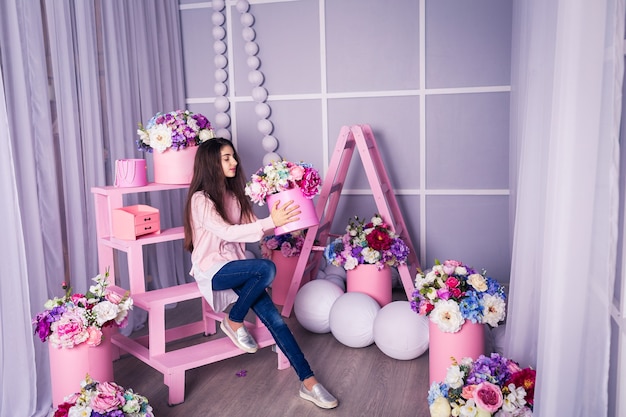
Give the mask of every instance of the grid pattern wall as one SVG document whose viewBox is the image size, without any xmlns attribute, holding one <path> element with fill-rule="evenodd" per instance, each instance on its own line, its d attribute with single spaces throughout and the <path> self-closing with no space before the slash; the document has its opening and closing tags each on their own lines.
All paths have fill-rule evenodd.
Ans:
<svg viewBox="0 0 626 417">
<path fill-rule="evenodd" d="M 279 146 L 277 152 L 285 159 L 310 162 L 325 174 L 341 125 L 369 124 L 373 130 L 421 264 L 427 268 L 436 259 L 458 259 L 477 268 L 486 268 L 489 275 L 506 283 L 510 276 L 509 164 L 509 112 L 512 0 L 397 0 L 386 2 L 371 0 L 250 0 L 250 12 L 254 17 L 255 40 L 271 111 L 270 117 Z M 227 1 L 223 10 L 227 64 L 230 124 L 228 128 L 244 162 L 244 168 L 249 175 L 262 166 L 263 150 L 250 80 L 242 24 L 236 1 Z M 215 116 L 215 65 L 213 7 L 210 2 L 180 0 L 187 104 L 189 109 L 207 115 L 212 121 Z M 350 216 L 369 217 L 377 210 L 359 160 L 354 157 L 333 226 L 334 232 L 342 232 Z"/>
</svg>

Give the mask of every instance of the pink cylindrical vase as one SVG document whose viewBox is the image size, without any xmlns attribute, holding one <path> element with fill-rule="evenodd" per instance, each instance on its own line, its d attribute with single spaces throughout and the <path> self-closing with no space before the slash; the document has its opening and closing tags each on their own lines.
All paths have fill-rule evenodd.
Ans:
<svg viewBox="0 0 626 417">
<path fill-rule="evenodd" d="M 53 405 L 55 407 L 62 403 L 65 397 L 74 393 L 79 392 L 81 388 L 80 384 L 88 374 L 95 380 L 101 382 L 113 382 L 113 351 L 110 336 L 113 332 L 107 332 L 100 345 L 93 347 L 83 343 L 72 348 L 57 348 L 49 344 L 50 367 Z"/>
<path fill-rule="evenodd" d="M 391 302 L 392 298 L 392 281 L 390 268 L 386 266 L 380 271 L 376 265 L 366 264 L 360 264 L 355 268 L 346 272 L 347 292 L 361 292 L 369 295 L 377 301 L 382 308 Z"/>
<path fill-rule="evenodd" d="M 153 150 L 154 176 L 154 182 L 162 184 L 190 184 L 193 174 L 193 170 L 197 146 L 191 146 L 183 149 L 175 150 L 169 147 L 163 154 L 157 150 Z"/>
<path fill-rule="evenodd" d="M 484 324 L 473 323 L 467 319 L 459 331 L 455 333 L 450 333 L 441 331 L 436 323 L 429 319 L 429 367 L 430 385 L 434 382 L 444 382 L 447 374 L 447 370 L 452 364 L 452 357 L 459 363 L 463 358 L 470 357 L 476 360 L 480 355 L 484 354 Z"/>
<path fill-rule="evenodd" d="M 274 303 L 281 306 L 285 304 L 286 297 L 299 259 L 299 256 L 286 257 L 279 251 L 272 251 L 272 260 L 276 266 L 276 275 L 272 284 L 272 289 L 271 296 Z"/>
<path fill-rule="evenodd" d="M 275 228 L 274 233 L 276 235 L 280 235 L 308 228 L 317 225 L 319 222 L 313 200 L 306 198 L 298 188 L 294 188 L 267 196 L 266 201 L 270 209 L 270 211 L 276 201 L 280 201 L 279 205 L 280 207 L 293 199 L 295 205 L 298 205 L 301 213 L 297 216 L 300 220 L 289 223 L 280 227 Z"/>
</svg>

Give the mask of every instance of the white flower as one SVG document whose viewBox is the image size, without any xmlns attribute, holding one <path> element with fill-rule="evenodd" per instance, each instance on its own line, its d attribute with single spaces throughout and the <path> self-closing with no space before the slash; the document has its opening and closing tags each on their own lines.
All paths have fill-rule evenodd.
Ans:
<svg viewBox="0 0 626 417">
<path fill-rule="evenodd" d="M 75 405 L 68 410 L 68 417 L 87 417 L 91 416 L 92 411 L 91 407 L 87 406 L 81 406 Z"/>
<path fill-rule="evenodd" d="M 483 307 L 483 318 L 482 322 L 489 325 L 493 327 L 497 327 L 500 322 L 504 320 L 506 313 L 506 306 L 504 300 L 500 297 L 496 295 L 485 294 L 480 302 Z"/>
<path fill-rule="evenodd" d="M 441 300 L 435 304 L 435 306 L 430 315 L 431 320 L 437 325 L 441 331 L 449 333 L 455 333 L 460 330 L 465 321 L 460 311 L 459 305 L 454 300 Z"/>
<path fill-rule="evenodd" d="M 487 282 L 484 276 L 476 273 L 470 275 L 467 280 L 468 284 L 469 284 L 475 289 L 479 292 L 485 292 L 488 288 Z"/>
<path fill-rule="evenodd" d="M 449 417 L 451 410 L 450 404 L 446 398 L 442 396 L 436 398 L 430 406 L 429 409 L 431 417 Z"/>
<path fill-rule="evenodd" d="M 368 247 L 363 249 L 362 254 L 366 263 L 373 264 L 375 264 L 380 258 L 380 254 L 378 251 Z"/>
<path fill-rule="evenodd" d="M 526 395 L 526 390 L 522 387 L 517 387 L 513 384 L 509 384 L 508 387 L 510 393 L 504 397 L 503 401 L 502 410 L 506 411 L 511 413 L 527 404 L 525 399 Z"/>
<path fill-rule="evenodd" d="M 375 226 L 377 226 L 382 225 L 383 221 L 381 217 L 377 216 L 374 216 L 371 220 L 372 224 Z"/>
<path fill-rule="evenodd" d="M 201 142 L 203 142 L 207 140 L 215 138 L 215 134 L 213 130 L 214 129 L 201 129 L 199 133 L 199 138 Z"/>
<path fill-rule="evenodd" d="M 465 417 L 475 417 L 477 414 L 478 410 L 473 399 L 469 399 L 466 404 L 460 408 L 460 416 Z"/>
<path fill-rule="evenodd" d="M 357 267 L 358 265 L 358 259 L 351 256 L 347 256 L 346 259 L 344 266 L 345 269 L 347 270 L 351 270 Z"/>
<path fill-rule="evenodd" d="M 467 275 L 467 271 L 466 267 L 462 266 L 457 266 L 455 269 L 455 275 L 458 275 L 463 276 Z"/>
<path fill-rule="evenodd" d="M 461 371 L 460 366 L 454 365 L 448 368 L 445 380 L 446 384 L 451 388 L 456 389 L 462 387 L 464 383 L 464 379 L 465 373 Z"/>
<path fill-rule="evenodd" d="M 169 127 L 165 125 L 156 125 L 148 131 L 149 137 L 150 146 L 158 151 L 162 153 L 168 149 L 172 144 L 172 133 Z"/>
<path fill-rule="evenodd" d="M 104 300 L 94 306 L 92 310 L 96 315 L 96 320 L 99 326 L 101 326 L 105 323 L 118 317 L 119 309 L 118 305 L 114 304 L 107 300 Z"/>
<path fill-rule="evenodd" d="M 150 145 L 150 139 L 148 134 L 145 130 L 141 129 L 139 129 L 138 128 L 137 133 L 142 143 L 145 143 L 146 145 Z"/>
</svg>

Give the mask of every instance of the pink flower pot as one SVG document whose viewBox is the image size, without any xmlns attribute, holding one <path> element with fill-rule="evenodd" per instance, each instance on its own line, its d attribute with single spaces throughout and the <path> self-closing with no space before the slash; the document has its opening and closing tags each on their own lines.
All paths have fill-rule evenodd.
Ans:
<svg viewBox="0 0 626 417">
<path fill-rule="evenodd" d="M 276 275 L 272 284 L 272 289 L 271 296 L 274 303 L 281 306 L 285 304 L 286 298 L 299 258 L 298 256 L 288 257 L 283 256 L 280 251 L 272 251 L 272 260 L 276 266 Z"/>
<path fill-rule="evenodd" d="M 484 354 L 484 325 L 473 323 L 467 319 L 459 331 L 455 333 L 442 332 L 436 324 L 429 319 L 429 369 L 430 385 L 434 382 L 444 382 L 447 373 L 447 369 L 452 365 L 452 358 L 459 362 L 466 357 L 470 357 L 475 360 L 482 354 Z"/>
<path fill-rule="evenodd" d="M 392 298 L 392 286 L 391 271 L 389 267 L 385 267 L 379 271 L 376 265 L 366 264 L 360 264 L 355 268 L 346 272 L 347 292 L 361 292 L 369 295 L 377 301 L 382 308 L 391 302 Z"/>
<path fill-rule="evenodd" d="M 266 201 L 270 211 L 276 201 L 280 201 L 279 207 L 293 199 L 295 205 L 299 205 L 300 216 L 298 215 L 299 220 L 294 222 L 289 223 L 280 227 L 275 228 L 274 233 L 276 235 L 280 235 L 308 228 L 319 223 L 313 200 L 306 198 L 298 188 L 291 189 L 267 196 Z"/>
<path fill-rule="evenodd" d="M 193 174 L 193 170 L 197 146 L 192 146 L 177 151 L 170 148 L 162 153 L 156 150 L 153 151 L 154 175 L 154 182 L 162 184 L 190 184 Z"/>
<path fill-rule="evenodd" d="M 85 343 L 69 348 L 57 348 L 49 344 L 50 367 L 53 403 L 55 407 L 62 403 L 65 397 L 74 393 L 79 392 L 81 388 L 80 384 L 88 374 L 95 380 L 102 382 L 113 382 L 113 351 L 110 336 L 113 332 L 108 329 L 104 329 L 105 336 L 99 346 L 91 347 Z"/>
</svg>

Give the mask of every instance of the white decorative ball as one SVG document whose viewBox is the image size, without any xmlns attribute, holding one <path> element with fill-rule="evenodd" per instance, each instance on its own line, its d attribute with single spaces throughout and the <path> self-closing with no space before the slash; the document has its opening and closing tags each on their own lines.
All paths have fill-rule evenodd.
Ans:
<svg viewBox="0 0 626 417">
<path fill-rule="evenodd" d="M 294 300 L 294 313 L 299 323 L 306 329 L 315 333 L 326 333 L 330 332 L 330 324 L 329 320 L 331 308 L 337 299 L 345 293 L 340 288 L 330 282 L 323 280 L 312 280 L 301 287 Z"/>
<path fill-rule="evenodd" d="M 230 107 L 230 103 L 227 97 L 221 96 L 217 97 L 216 98 L 214 104 L 215 109 L 219 112 L 222 113 L 226 112 L 229 108 Z"/>
<path fill-rule="evenodd" d="M 328 280 L 328 281 L 332 282 L 341 288 L 345 291 L 346 287 L 346 283 L 344 279 L 344 278 L 341 277 L 333 274 L 327 274 L 324 279 Z"/>
<path fill-rule="evenodd" d="M 257 70 L 252 70 L 248 75 L 248 81 L 252 84 L 256 86 L 259 86 L 263 84 L 264 80 L 264 76 L 262 72 Z"/>
<path fill-rule="evenodd" d="M 214 91 L 217 96 L 223 96 L 227 94 L 227 86 L 226 84 L 222 82 L 219 82 L 214 85 Z"/>
<path fill-rule="evenodd" d="M 211 3 L 214 11 L 221 11 L 225 6 L 225 1 L 223 0 L 212 0 Z"/>
<path fill-rule="evenodd" d="M 343 267 L 334 265 L 332 264 L 328 264 L 325 269 L 326 274 L 332 274 L 340 276 L 344 278 L 345 280 L 347 273 L 346 275 L 346 271 Z"/>
<path fill-rule="evenodd" d="M 223 83 L 228 77 L 228 73 L 223 69 L 217 69 L 215 72 L 215 80 L 218 82 Z"/>
<path fill-rule="evenodd" d="M 363 293 L 355 292 L 349 292 L 344 294 L 336 300 L 331 309 L 330 314 L 330 328 L 333 335 L 339 342 L 347 346 L 357 348 L 366 347 L 374 343 L 374 337 L 373 326 L 374 320 L 381 308 L 379 304 L 370 296 Z"/>
<path fill-rule="evenodd" d="M 225 17 L 221 12 L 217 11 L 216 11 L 212 13 L 212 23 L 216 26 L 220 26 L 224 23 L 225 19 Z"/>
<path fill-rule="evenodd" d="M 273 136 L 269 135 L 265 135 L 262 140 L 262 145 L 263 149 L 267 152 L 272 152 L 276 150 L 278 146 L 278 142 L 276 138 Z"/>
<path fill-rule="evenodd" d="M 263 158 L 263 165 L 267 165 L 273 162 L 278 162 L 282 160 L 281 156 L 278 154 L 274 152 L 270 152 L 270 153 L 265 154 Z"/>
<path fill-rule="evenodd" d="M 245 41 L 252 41 L 255 39 L 256 35 L 256 33 L 254 29 L 250 27 L 245 27 L 242 31 L 242 36 Z"/>
<path fill-rule="evenodd" d="M 214 39 L 219 40 L 223 40 L 226 34 L 226 33 L 224 28 L 220 26 L 214 26 L 212 30 L 212 34 Z"/>
<path fill-rule="evenodd" d="M 216 68 L 220 68 L 222 69 L 226 67 L 228 62 L 228 59 L 223 55 L 216 55 L 214 59 L 214 63 Z"/>
<path fill-rule="evenodd" d="M 262 119 L 257 122 L 257 127 L 260 132 L 265 135 L 269 135 L 271 134 L 273 130 L 273 126 L 272 122 L 267 119 Z"/>
<path fill-rule="evenodd" d="M 226 50 L 226 43 L 220 40 L 219 41 L 215 41 L 213 46 L 214 50 L 215 53 L 219 55 L 224 54 Z"/>
<path fill-rule="evenodd" d="M 252 41 L 250 42 L 246 42 L 245 46 L 245 50 L 248 56 L 256 56 L 259 51 L 259 47 L 257 43 Z"/>
<path fill-rule="evenodd" d="M 252 93 L 252 98 L 257 102 L 264 102 L 267 100 L 268 94 L 267 90 L 263 87 L 259 86 L 253 88 Z"/>
<path fill-rule="evenodd" d="M 221 112 L 223 113 L 217 113 L 215 116 L 215 124 L 220 127 L 228 127 L 230 124 L 230 116 L 226 113 Z"/>
<path fill-rule="evenodd" d="M 254 17 L 252 14 L 248 13 L 243 13 L 241 16 L 240 20 L 243 26 L 248 27 L 252 26 L 254 23 Z"/>
<path fill-rule="evenodd" d="M 423 354 L 429 347 L 429 319 L 416 313 L 411 309 L 409 301 L 395 301 L 388 304 L 381 309 L 374 321 L 374 340 L 378 348 L 389 357 L 400 360 L 411 360 L 416 358 Z"/>
<path fill-rule="evenodd" d="M 217 137 L 220 137 L 226 139 L 231 139 L 231 135 L 230 131 L 224 128 L 219 128 L 221 129 L 217 129 L 216 134 Z"/>
<path fill-rule="evenodd" d="M 271 110 L 269 105 L 265 103 L 257 103 L 255 107 L 255 111 L 256 115 L 260 118 L 267 118 L 270 116 Z"/>
<path fill-rule="evenodd" d="M 254 56 L 249 56 L 247 59 L 247 65 L 250 69 L 254 70 L 259 68 L 260 66 L 260 60 L 258 57 Z"/>
<path fill-rule="evenodd" d="M 237 10 L 241 13 L 244 13 L 248 11 L 250 6 L 248 1 L 246 0 L 238 0 L 236 4 L 236 6 Z"/>
</svg>

